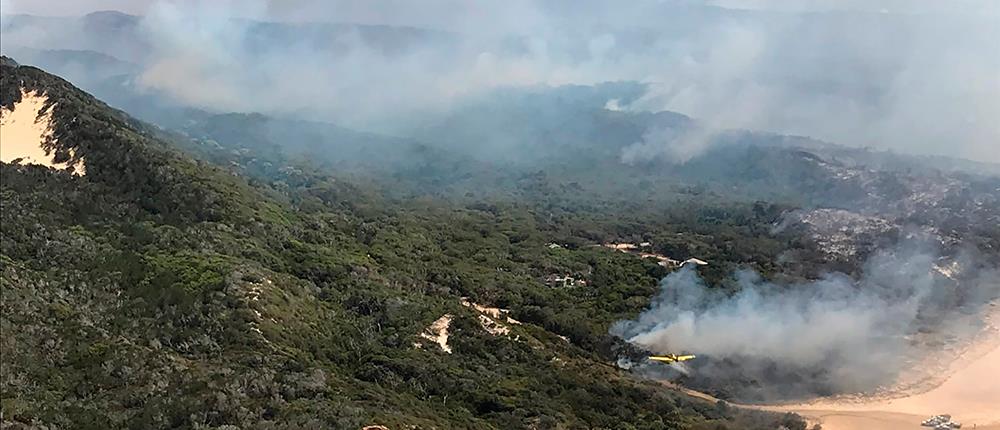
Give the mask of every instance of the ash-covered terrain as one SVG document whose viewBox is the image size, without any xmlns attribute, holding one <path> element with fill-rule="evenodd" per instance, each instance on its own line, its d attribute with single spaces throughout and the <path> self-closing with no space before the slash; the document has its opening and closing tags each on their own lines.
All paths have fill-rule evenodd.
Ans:
<svg viewBox="0 0 1000 430">
<path fill-rule="evenodd" d="M 997 270 L 1000 184 L 996 176 L 959 173 L 901 156 L 893 165 L 862 162 L 864 152 L 847 153 L 835 147 L 790 148 L 772 148 L 773 151 L 793 151 L 804 164 L 816 166 L 807 191 L 812 204 L 782 213 L 772 233 L 794 235 L 804 241 L 804 246 L 783 251 L 778 257 L 781 275 L 768 280 L 750 269 L 735 272 L 739 287 L 730 292 L 715 290 L 692 270 L 673 273 L 661 282 L 662 291 L 637 319 L 619 322 L 611 332 L 658 354 L 673 351 L 702 354 L 702 359 L 670 368 L 643 363 L 641 354 L 627 356 L 620 364 L 656 378 L 672 379 L 725 398 L 755 402 L 799 399 L 852 393 L 869 394 L 890 392 L 899 384 L 919 385 L 925 381 L 901 380 L 903 373 L 919 373 L 927 358 L 966 347 L 985 327 L 983 319 L 1000 295 L 1000 274 Z"/>
</svg>

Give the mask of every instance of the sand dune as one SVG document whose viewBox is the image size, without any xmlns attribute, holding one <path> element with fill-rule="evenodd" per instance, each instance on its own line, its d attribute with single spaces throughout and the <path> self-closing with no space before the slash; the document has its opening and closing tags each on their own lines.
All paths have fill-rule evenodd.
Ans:
<svg viewBox="0 0 1000 430">
<path fill-rule="evenodd" d="M 40 115 L 47 101 L 47 96 L 34 92 L 26 92 L 22 90 L 21 102 L 16 102 L 12 109 L 0 108 L 0 161 L 10 163 L 17 160 L 24 164 L 36 164 L 63 170 L 71 169 L 75 174 L 85 175 L 85 168 L 83 162 L 79 161 L 73 164 L 53 162 L 53 154 L 47 154 L 42 145 L 51 137 L 51 109 Z"/>
</svg>

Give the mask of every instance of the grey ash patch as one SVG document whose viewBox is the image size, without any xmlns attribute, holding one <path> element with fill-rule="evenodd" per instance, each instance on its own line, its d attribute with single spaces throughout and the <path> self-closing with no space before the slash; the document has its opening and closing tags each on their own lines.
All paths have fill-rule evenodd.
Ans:
<svg viewBox="0 0 1000 430">
<path fill-rule="evenodd" d="M 786 222 L 790 222 L 805 229 L 810 238 L 815 241 L 821 251 L 832 257 L 844 259 L 850 259 L 858 256 L 862 249 L 881 241 L 884 237 L 892 232 L 896 231 L 897 227 L 892 221 L 876 216 L 869 216 L 841 209 L 817 209 L 808 211 L 796 211 L 786 216 Z"/>
<path fill-rule="evenodd" d="M 787 213 L 776 230 L 796 230 L 815 243 L 817 250 L 838 261 L 856 261 L 871 251 L 909 236 L 918 235 L 938 244 L 946 251 L 965 243 L 978 243 L 977 238 L 993 236 L 982 231 L 984 226 L 1000 224 L 1000 178 L 957 173 L 914 164 L 889 166 L 875 161 L 868 163 L 858 154 L 828 153 L 822 148 L 810 148 L 808 155 L 802 157 L 824 173 L 826 186 L 813 207 Z M 992 244 L 975 245 L 988 252 Z"/>
</svg>

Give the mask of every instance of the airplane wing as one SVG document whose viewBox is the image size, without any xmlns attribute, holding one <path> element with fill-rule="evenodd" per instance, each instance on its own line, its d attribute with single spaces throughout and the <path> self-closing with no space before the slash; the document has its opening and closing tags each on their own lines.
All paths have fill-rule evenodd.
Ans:
<svg viewBox="0 0 1000 430">
<path fill-rule="evenodd" d="M 679 356 L 671 354 L 666 356 L 652 356 L 648 357 L 649 360 L 662 362 L 665 363 L 671 363 L 687 361 L 697 357 L 694 355 L 683 355 Z"/>
</svg>

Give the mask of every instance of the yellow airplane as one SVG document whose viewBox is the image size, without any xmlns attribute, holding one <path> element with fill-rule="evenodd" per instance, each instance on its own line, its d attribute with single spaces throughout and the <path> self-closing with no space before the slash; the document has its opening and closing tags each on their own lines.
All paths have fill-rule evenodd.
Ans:
<svg viewBox="0 0 1000 430">
<path fill-rule="evenodd" d="M 662 362 L 665 363 L 677 363 L 687 361 L 697 357 L 694 355 L 682 355 L 668 354 L 664 356 L 652 356 L 648 357 L 649 360 Z"/>
</svg>

